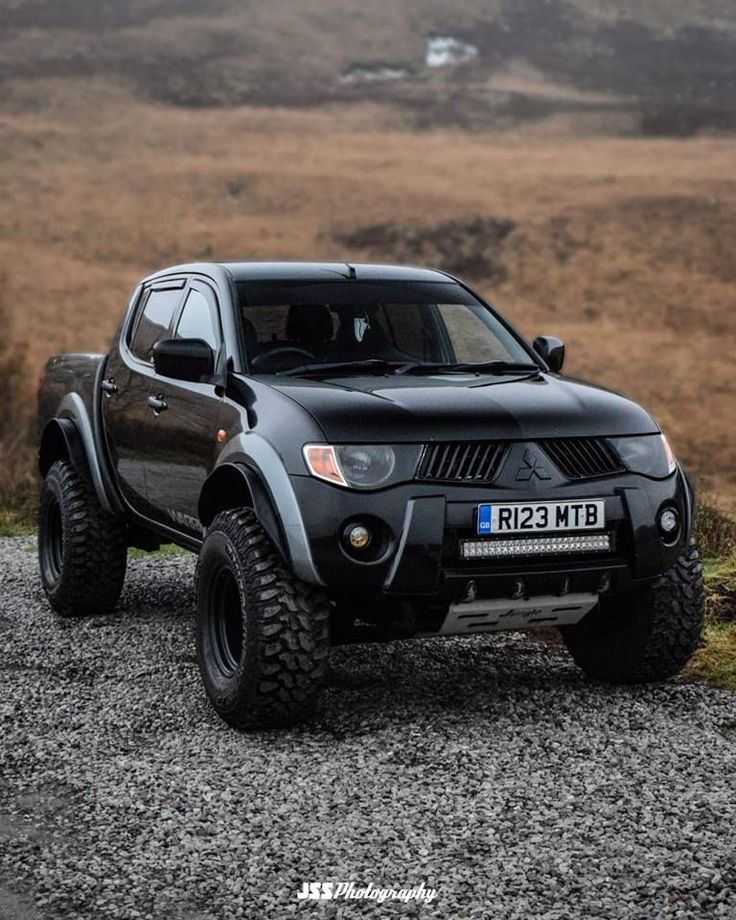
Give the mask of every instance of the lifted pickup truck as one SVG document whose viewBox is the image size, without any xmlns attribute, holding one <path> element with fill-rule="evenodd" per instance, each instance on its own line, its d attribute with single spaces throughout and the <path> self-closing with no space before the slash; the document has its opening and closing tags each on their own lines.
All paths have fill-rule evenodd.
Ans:
<svg viewBox="0 0 736 920">
<path fill-rule="evenodd" d="M 109 355 L 59 355 L 48 362 L 41 393 L 40 569 L 47 598 L 61 616 L 108 613 L 120 597 L 129 545 L 152 550 L 167 540 L 198 553 L 196 594 L 198 659 L 204 686 L 219 716 L 238 728 L 292 724 L 316 711 L 331 642 L 473 633 L 557 625 L 575 661 L 594 679 L 617 682 L 659 681 L 679 672 L 697 647 L 703 619 L 702 571 L 692 533 L 694 493 L 659 427 L 642 408 L 620 395 L 561 375 L 565 345 L 553 336 L 537 337 L 532 347 L 466 284 L 440 271 L 347 263 L 186 264 L 152 274 L 136 288 Z"/>
</svg>

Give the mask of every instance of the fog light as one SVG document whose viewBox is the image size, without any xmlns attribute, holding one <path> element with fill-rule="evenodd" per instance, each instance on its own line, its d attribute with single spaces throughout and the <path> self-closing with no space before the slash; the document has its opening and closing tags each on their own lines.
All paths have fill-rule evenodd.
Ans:
<svg viewBox="0 0 736 920">
<path fill-rule="evenodd" d="M 661 530 L 664 534 L 671 535 L 679 528 L 679 518 L 677 512 L 671 508 L 667 508 L 660 513 L 659 520 L 659 525 Z"/>
<path fill-rule="evenodd" d="M 366 526 L 359 524 L 354 524 L 346 526 L 345 533 L 345 539 L 352 548 L 358 550 L 363 550 L 371 543 L 371 534 Z"/>
</svg>

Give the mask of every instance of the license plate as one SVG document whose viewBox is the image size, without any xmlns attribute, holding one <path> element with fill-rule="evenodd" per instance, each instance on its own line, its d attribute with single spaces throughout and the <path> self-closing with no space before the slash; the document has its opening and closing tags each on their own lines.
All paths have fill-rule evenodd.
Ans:
<svg viewBox="0 0 736 920">
<path fill-rule="evenodd" d="M 590 501 L 499 504 L 482 504 L 478 505 L 477 531 L 479 535 L 575 530 L 603 529 L 605 523 L 605 502 L 601 500 L 588 500 Z"/>
</svg>

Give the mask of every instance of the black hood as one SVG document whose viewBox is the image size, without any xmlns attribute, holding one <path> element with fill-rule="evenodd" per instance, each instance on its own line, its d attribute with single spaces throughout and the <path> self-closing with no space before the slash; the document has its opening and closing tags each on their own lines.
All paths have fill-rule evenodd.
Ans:
<svg viewBox="0 0 736 920">
<path fill-rule="evenodd" d="M 580 381 L 548 375 L 524 378 L 453 375 L 422 377 L 408 376 L 376 376 L 318 380 L 271 377 L 262 379 L 306 409 L 321 427 L 327 440 L 337 443 L 364 442 L 390 443 L 466 439 L 512 439 L 525 440 L 554 437 L 597 436 L 653 433 L 659 430 L 652 418 L 634 402 L 614 392 Z"/>
</svg>

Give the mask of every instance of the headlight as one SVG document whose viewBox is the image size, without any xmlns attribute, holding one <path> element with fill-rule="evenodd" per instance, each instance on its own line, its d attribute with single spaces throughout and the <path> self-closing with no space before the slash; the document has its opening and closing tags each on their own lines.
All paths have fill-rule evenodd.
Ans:
<svg viewBox="0 0 736 920">
<path fill-rule="evenodd" d="M 379 445 L 377 446 L 339 446 L 335 448 L 338 462 L 348 485 L 357 488 L 374 488 L 386 482 L 390 477 L 395 467 L 395 454 L 392 448 L 388 446 Z"/>
<path fill-rule="evenodd" d="M 392 483 L 411 479 L 415 472 L 421 447 L 413 445 L 402 445 L 394 447 L 383 445 L 306 445 L 303 450 L 305 461 L 311 474 L 330 483 L 349 488 L 362 489 L 374 489 Z"/>
<path fill-rule="evenodd" d="M 664 478 L 673 473 L 676 467 L 676 460 L 664 433 L 651 435 L 610 438 L 609 442 L 615 450 L 626 468 L 630 471 L 654 478 Z"/>
</svg>

